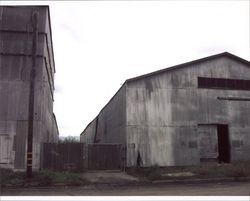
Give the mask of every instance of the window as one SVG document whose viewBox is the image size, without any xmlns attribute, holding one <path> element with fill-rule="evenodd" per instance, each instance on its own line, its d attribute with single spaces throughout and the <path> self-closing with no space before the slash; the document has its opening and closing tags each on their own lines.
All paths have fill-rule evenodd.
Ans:
<svg viewBox="0 0 250 201">
<path fill-rule="evenodd" d="M 220 89 L 237 90 L 250 90 L 250 80 L 233 79 L 217 78 L 216 78 L 198 77 L 198 87 L 201 88 L 207 88 Z"/>
</svg>

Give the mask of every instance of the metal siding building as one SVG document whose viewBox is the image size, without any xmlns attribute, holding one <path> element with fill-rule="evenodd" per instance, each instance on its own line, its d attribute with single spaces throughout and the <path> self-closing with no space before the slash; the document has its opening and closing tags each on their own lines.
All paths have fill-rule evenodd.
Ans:
<svg viewBox="0 0 250 201">
<path fill-rule="evenodd" d="M 87 143 L 121 143 L 126 145 L 126 166 L 136 166 L 138 162 L 138 156 L 140 155 L 143 166 L 152 166 L 157 165 L 162 166 L 195 165 L 210 162 L 227 162 L 250 159 L 250 62 L 226 52 L 219 54 L 193 61 L 134 78 L 127 80 L 106 106 L 102 110 L 96 118 L 88 125 L 81 135 L 81 141 Z"/>
<path fill-rule="evenodd" d="M 26 167 L 26 155 L 27 143 L 28 121 L 29 90 L 30 80 L 30 73 L 32 62 L 32 32 L 31 17 L 34 12 L 38 12 L 38 30 L 36 66 L 34 111 L 33 146 L 33 169 L 40 169 L 40 155 L 42 142 L 58 142 L 58 130 L 55 117 L 53 113 L 54 74 L 55 70 L 49 8 L 48 6 L 0 6 L 0 167 L 18 170 L 24 170 Z"/>
</svg>

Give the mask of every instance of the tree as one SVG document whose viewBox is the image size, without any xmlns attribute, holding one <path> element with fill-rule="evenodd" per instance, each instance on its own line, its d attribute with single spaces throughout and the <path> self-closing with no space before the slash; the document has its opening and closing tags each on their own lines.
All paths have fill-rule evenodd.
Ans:
<svg viewBox="0 0 250 201">
<path fill-rule="evenodd" d="M 79 137 L 75 136 L 66 136 L 68 137 L 64 137 L 59 139 L 59 143 L 67 143 L 76 142 L 80 142 L 80 141 Z"/>
</svg>

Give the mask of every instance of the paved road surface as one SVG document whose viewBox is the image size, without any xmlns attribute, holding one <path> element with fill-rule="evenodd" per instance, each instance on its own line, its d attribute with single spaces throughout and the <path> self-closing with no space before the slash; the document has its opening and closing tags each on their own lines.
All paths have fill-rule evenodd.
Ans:
<svg viewBox="0 0 250 201">
<path fill-rule="evenodd" d="M 1 196 L 30 196 L 47 196 L 54 196 L 52 195 L 61 196 L 65 195 L 72 196 L 98 196 L 102 195 L 119 196 L 125 195 L 128 196 L 144 196 L 148 195 L 155 196 L 165 196 L 169 195 L 176 196 L 186 196 L 193 195 L 206 196 L 210 195 L 235 196 L 250 196 L 250 182 L 228 182 L 224 183 L 197 184 L 166 184 L 147 186 L 127 186 L 119 187 L 103 186 L 69 187 L 64 187 L 42 188 L 32 188 L 10 189 L 1 189 Z"/>
</svg>

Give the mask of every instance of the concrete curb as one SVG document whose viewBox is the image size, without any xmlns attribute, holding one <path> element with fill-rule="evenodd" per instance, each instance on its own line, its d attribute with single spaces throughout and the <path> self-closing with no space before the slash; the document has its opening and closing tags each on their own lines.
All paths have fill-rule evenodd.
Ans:
<svg viewBox="0 0 250 201">
<path fill-rule="evenodd" d="M 94 183 L 86 185 L 78 186 L 64 185 L 66 186 L 61 185 L 41 186 L 34 185 L 20 186 L 21 187 L 15 186 L 2 186 L 0 189 L 14 189 L 27 188 L 46 189 L 51 188 L 49 189 L 60 188 L 79 188 L 90 189 L 94 189 L 97 187 L 114 187 L 135 186 L 144 186 L 161 185 L 182 184 L 189 184 L 216 183 L 237 182 L 246 182 L 250 181 L 250 177 L 229 177 L 225 178 L 219 178 L 199 179 L 193 179 L 173 180 L 164 180 L 144 181 L 125 182 L 119 183 L 110 183 L 104 182 L 100 183 Z"/>
<path fill-rule="evenodd" d="M 174 180 L 163 180 L 145 181 L 131 182 L 127 183 L 113 184 L 105 184 L 103 185 L 118 186 L 127 186 L 125 185 L 134 186 L 143 186 L 158 185 L 162 185 L 181 184 L 190 184 L 215 183 L 235 182 L 246 182 L 250 181 L 250 177 L 237 177 L 235 178 L 230 177 L 226 178 L 219 178 L 201 179 L 192 179 Z M 101 183 L 96 185 L 100 185 L 101 187 Z"/>
<path fill-rule="evenodd" d="M 218 178 L 200 179 L 192 179 L 174 180 L 158 180 L 152 181 L 152 184 L 165 184 L 170 183 L 168 184 L 190 183 L 190 184 L 195 183 L 193 184 L 202 183 L 209 183 L 226 182 L 245 182 L 250 181 L 250 177 L 225 177 L 223 178 Z"/>
</svg>

